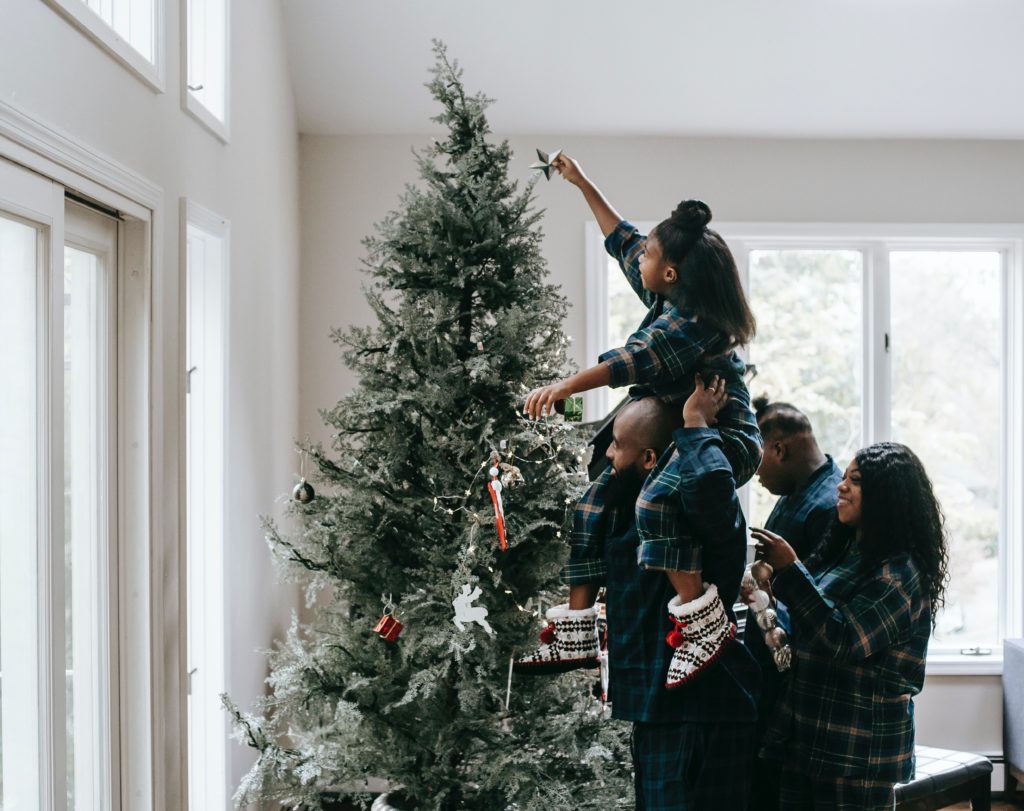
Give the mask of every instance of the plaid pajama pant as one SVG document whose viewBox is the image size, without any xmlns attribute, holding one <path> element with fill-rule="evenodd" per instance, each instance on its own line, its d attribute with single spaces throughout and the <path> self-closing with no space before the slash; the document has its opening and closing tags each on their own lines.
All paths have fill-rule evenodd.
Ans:
<svg viewBox="0 0 1024 811">
<path fill-rule="evenodd" d="M 781 779 L 780 808 L 784 811 L 891 811 L 895 806 L 894 783 L 890 781 L 875 780 L 862 777 L 811 777 L 789 767 L 783 767 Z"/>
<path fill-rule="evenodd" d="M 751 770 L 755 755 L 756 737 L 754 723 L 691 723 L 657 724 L 637 722 L 633 725 L 632 750 L 634 769 L 634 785 L 637 811 L 745 811 L 750 794 Z"/>
</svg>

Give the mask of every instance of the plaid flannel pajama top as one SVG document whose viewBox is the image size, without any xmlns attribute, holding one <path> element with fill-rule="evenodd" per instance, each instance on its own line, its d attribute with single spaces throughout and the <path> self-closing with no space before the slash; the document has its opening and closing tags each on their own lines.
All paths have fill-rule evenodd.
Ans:
<svg viewBox="0 0 1024 811">
<path fill-rule="evenodd" d="M 789 681 L 765 745 L 765 755 L 785 760 L 789 766 L 812 778 L 860 777 L 871 780 L 905 782 L 912 778 L 914 745 L 913 697 L 923 688 L 925 659 L 931 628 L 931 610 L 924 583 L 911 557 L 900 554 L 868 569 L 858 549 L 852 545 L 837 563 L 813 576 L 800 561 L 784 569 L 773 579 L 773 590 L 789 607 L 794 658 Z"/>
<path fill-rule="evenodd" d="M 694 390 L 694 374 L 719 374 L 725 382 L 730 399 L 718 416 L 714 430 L 721 435 L 724 455 L 730 464 L 737 488 L 750 480 L 761 461 L 762 441 L 744 379 L 745 365 L 734 351 L 724 352 L 725 337 L 643 287 L 639 264 L 647 239 L 631 224 L 623 220 L 605 239 L 606 251 L 617 260 L 629 285 L 650 309 L 638 329 L 623 346 L 605 352 L 598 359 L 610 367 L 613 388 L 630 385 L 630 397 L 656 396 L 680 407 Z M 701 546 L 687 530 L 679 512 L 682 459 L 674 444 L 667 449 L 647 480 L 637 504 L 637 526 L 641 541 L 637 551 L 638 564 L 646 568 L 697 571 L 701 569 Z M 591 485 L 576 507 L 568 564 L 562 569 L 562 581 L 571 585 L 603 582 L 605 576 L 603 494 L 612 474 L 608 468 Z"/>
</svg>

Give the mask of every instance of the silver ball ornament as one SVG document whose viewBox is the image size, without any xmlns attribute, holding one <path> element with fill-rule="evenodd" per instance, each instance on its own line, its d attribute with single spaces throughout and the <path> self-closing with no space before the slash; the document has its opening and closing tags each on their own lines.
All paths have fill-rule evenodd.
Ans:
<svg viewBox="0 0 1024 811">
<path fill-rule="evenodd" d="M 299 482 L 292 491 L 292 498 L 299 503 L 306 504 L 310 503 L 315 498 L 315 491 L 311 484 L 308 483 L 305 478 L 301 478 Z"/>
<path fill-rule="evenodd" d="M 765 611 L 757 615 L 756 621 L 759 628 L 763 631 L 768 631 L 776 625 L 777 617 L 775 610 L 771 608 L 767 608 Z"/>
<path fill-rule="evenodd" d="M 785 631 L 780 626 L 767 631 L 765 635 L 765 640 L 769 648 L 773 650 L 779 650 L 788 645 L 788 637 Z"/>
</svg>

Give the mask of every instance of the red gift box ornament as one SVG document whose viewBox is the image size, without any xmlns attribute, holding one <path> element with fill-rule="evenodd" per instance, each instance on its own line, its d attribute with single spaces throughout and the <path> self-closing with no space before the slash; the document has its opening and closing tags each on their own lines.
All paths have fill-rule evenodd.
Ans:
<svg viewBox="0 0 1024 811">
<path fill-rule="evenodd" d="M 382 595 L 382 600 L 385 606 L 383 615 L 374 627 L 374 631 L 384 639 L 390 641 L 395 641 L 405 626 L 394 615 L 394 605 L 390 595 L 386 596 Z"/>
<path fill-rule="evenodd" d="M 386 614 L 380 618 L 374 629 L 382 638 L 393 642 L 399 635 L 404 626 L 392 615 Z"/>
</svg>

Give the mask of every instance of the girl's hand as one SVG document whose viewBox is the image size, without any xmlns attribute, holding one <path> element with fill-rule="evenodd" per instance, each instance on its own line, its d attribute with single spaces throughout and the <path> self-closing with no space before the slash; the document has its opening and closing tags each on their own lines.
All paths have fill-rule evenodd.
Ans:
<svg viewBox="0 0 1024 811">
<path fill-rule="evenodd" d="M 565 180 L 576 185 L 585 180 L 585 176 L 578 162 L 563 152 L 560 156 L 553 161 L 552 165 Z"/>
<path fill-rule="evenodd" d="M 759 528 L 751 528 L 751 535 L 757 543 L 757 558 L 765 561 L 772 567 L 775 574 L 799 560 L 795 551 L 784 538 L 767 530 Z"/>
<path fill-rule="evenodd" d="M 544 416 L 554 415 L 555 411 L 555 401 L 563 400 L 574 394 L 564 381 L 532 390 L 528 395 L 524 406 L 523 413 L 534 419 Z"/>
<path fill-rule="evenodd" d="M 714 376 L 706 387 L 701 377 L 698 373 L 695 377 L 695 389 L 685 403 L 683 409 L 684 427 L 691 428 L 709 427 L 717 423 L 717 413 L 725 406 L 729 399 L 725 383 L 718 375 Z"/>
</svg>

